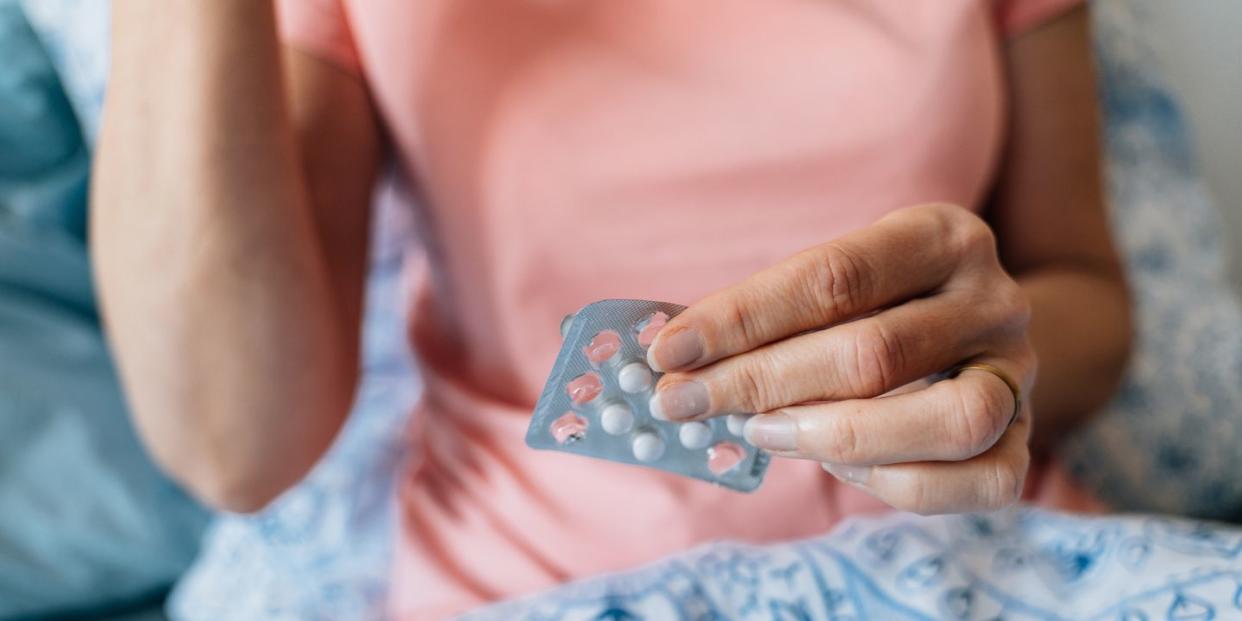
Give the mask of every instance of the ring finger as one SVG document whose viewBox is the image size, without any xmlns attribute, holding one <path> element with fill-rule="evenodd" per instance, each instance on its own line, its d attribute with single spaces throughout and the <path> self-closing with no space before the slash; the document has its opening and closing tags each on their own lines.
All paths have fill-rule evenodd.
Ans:
<svg viewBox="0 0 1242 621">
<path fill-rule="evenodd" d="M 810 459 L 842 465 L 857 466 L 923 461 L 961 461 L 980 455 L 994 445 L 1011 423 L 1018 403 L 1015 394 L 1004 380 L 988 372 L 966 372 L 923 389 L 875 399 L 860 399 L 795 406 L 756 416 L 747 423 L 745 433 L 748 441 L 779 456 Z M 1030 375 L 1018 371 L 1021 363 L 991 357 L 989 363 L 1016 377 Z"/>
<path fill-rule="evenodd" d="M 1029 464 L 1028 442 L 1030 430 L 1030 415 L 1024 412 L 992 448 L 972 460 L 957 462 L 922 462 L 862 467 L 846 467 L 825 463 L 824 469 L 846 482 L 862 489 L 896 509 L 927 515 L 955 512 L 997 510 L 1010 505 L 1020 498 Z"/>
</svg>

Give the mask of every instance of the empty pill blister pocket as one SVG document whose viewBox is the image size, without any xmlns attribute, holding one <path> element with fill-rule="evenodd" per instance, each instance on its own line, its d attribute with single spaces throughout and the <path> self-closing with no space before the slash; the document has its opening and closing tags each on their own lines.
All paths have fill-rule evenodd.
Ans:
<svg viewBox="0 0 1242 621">
<path fill-rule="evenodd" d="M 606 300 L 589 304 L 562 324 L 563 344 L 535 410 L 525 441 L 533 448 L 562 451 L 681 474 L 740 491 L 754 491 L 761 483 L 771 456 L 747 443 L 741 435 L 746 416 L 736 415 L 683 423 L 663 421 L 652 417 L 648 404 L 660 376 L 647 365 L 646 352 L 659 329 L 685 307 L 674 304 L 639 300 Z"/>
</svg>

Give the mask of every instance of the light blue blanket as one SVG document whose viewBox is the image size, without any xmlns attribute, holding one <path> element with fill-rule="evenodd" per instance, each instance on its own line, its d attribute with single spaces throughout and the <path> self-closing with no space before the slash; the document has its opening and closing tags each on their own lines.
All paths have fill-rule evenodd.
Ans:
<svg viewBox="0 0 1242 621">
<path fill-rule="evenodd" d="M 465 616 L 468 621 L 790 620 L 875 620 L 912 621 L 932 619 L 1034 621 L 1088 620 L 1147 621 L 1201 621 L 1242 618 L 1242 530 L 1200 522 L 1148 517 L 1076 517 L 1029 509 L 992 514 L 923 518 L 901 515 L 847 521 L 827 536 L 789 544 L 760 546 L 721 543 L 708 545 L 637 570 L 574 583 L 540 595 L 496 606 Z"/>
</svg>

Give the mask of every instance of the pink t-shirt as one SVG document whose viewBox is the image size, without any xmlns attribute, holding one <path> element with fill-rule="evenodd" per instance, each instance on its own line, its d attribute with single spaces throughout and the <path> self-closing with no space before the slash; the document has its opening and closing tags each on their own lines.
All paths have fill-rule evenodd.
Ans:
<svg viewBox="0 0 1242 621">
<path fill-rule="evenodd" d="M 402 478 L 393 606 L 397 618 L 439 618 L 490 600 L 541 589 L 567 579 L 631 567 L 712 539 L 775 541 L 822 533 L 848 513 L 882 510 L 880 503 L 835 481 L 810 462 L 776 459 L 761 490 L 747 496 L 656 471 L 528 449 L 522 440 L 530 414 L 558 348 L 560 319 L 584 304 L 603 298 L 644 298 L 689 303 L 798 251 L 863 226 L 896 207 L 937 200 L 980 208 L 997 168 L 1006 126 L 1002 40 L 1082 0 L 716 0 L 712 2 L 541 0 L 283 0 L 283 34 L 292 44 L 366 76 L 398 157 L 420 195 L 432 276 L 422 281 L 410 327 L 425 375 L 426 393 L 411 436 L 418 457 Z"/>
</svg>

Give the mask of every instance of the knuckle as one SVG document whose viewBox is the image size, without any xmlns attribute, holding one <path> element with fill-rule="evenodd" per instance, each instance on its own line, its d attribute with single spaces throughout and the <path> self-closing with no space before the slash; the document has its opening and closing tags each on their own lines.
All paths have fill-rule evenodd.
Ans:
<svg viewBox="0 0 1242 621">
<path fill-rule="evenodd" d="M 993 468 L 989 469 L 990 474 L 988 478 L 982 500 L 982 508 L 990 510 L 999 510 L 1012 505 L 1020 499 L 1027 469 L 1025 458 L 1017 463 L 1006 460 L 999 461 Z"/>
<path fill-rule="evenodd" d="M 935 202 L 912 206 L 909 211 L 926 218 L 935 224 L 944 227 L 946 231 L 952 229 L 959 220 L 972 213 L 968 210 L 955 204 L 943 202 Z"/>
<path fill-rule="evenodd" d="M 958 400 L 958 428 L 954 442 L 955 456 L 959 459 L 967 459 L 983 452 L 992 446 L 1003 432 L 1008 420 L 1008 408 L 1012 408 L 1007 388 L 1003 400 L 1000 391 L 980 388 L 960 390 Z"/>
<path fill-rule="evenodd" d="M 817 302 L 817 321 L 821 323 L 838 320 L 851 315 L 861 308 L 866 296 L 866 265 L 860 254 L 841 243 L 831 243 L 820 247 L 817 252 L 813 252 L 810 267 L 806 272 L 805 284 L 810 290 L 807 297 Z"/>
<path fill-rule="evenodd" d="M 1029 297 L 1018 283 L 1006 275 L 1003 279 L 1003 283 L 997 287 L 993 295 L 1000 309 L 1006 325 L 1010 326 L 1020 332 L 1024 332 L 1029 325 L 1032 311 Z"/>
<path fill-rule="evenodd" d="M 736 332 L 737 337 L 742 342 L 737 345 L 751 347 L 764 342 L 762 325 L 759 318 L 753 311 L 755 305 L 749 302 L 748 296 L 739 296 L 731 299 L 725 306 L 722 312 L 727 325 L 731 326 Z M 708 338 L 709 346 L 712 339 Z"/>
<path fill-rule="evenodd" d="M 993 230 L 983 219 L 968 211 L 961 209 L 959 214 L 950 222 L 951 230 L 949 238 L 957 249 L 964 254 L 973 256 L 981 254 L 994 255 L 996 247 L 996 239 Z"/>
<path fill-rule="evenodd" d="M 760 352 L 754 352 L 746 357 L 746 361 L 733 371 L 730 389 L 732 396 L 729 400 L 731 408 L 750 413 L 764 412 L 783 405 L 780 393 L 781 382 L 775 381 L 779 374 L 773 371 L 775 364 L 768 355 Z"/>
<path fill-rule="evenodd" d="M 973 216 L 972 212 L 960 206 L 941 202 L 918 205 L 909 209 L 912 213 L 924 219 L 941 233 L 950 235 L 956 232 L 964 221 Z"/>
<path fill-rule="evenodd" d="M 853 417 L 847 416 L 830 417 L 825 420 L 825 429 L 827 433 L 820 436 L 828 441 L 822 443 L 823 460 L 833 463 L 852 464 L 861 463 L 865 457 L 863 448 L 860 444 L 860 435 L 855 425 Z"/>
<path fill-rule="evenodd" d="M 943 512 L 943 502 L 932 489 L 926 478 L 917 476 L 913 476 L 908 478 L 897 496 L 889 503 L 896 509 L 924 516 L 934 515 Z"/>
<path fill-rule="evenodd" d="M 1017 356 L 1017 361 L 1025 371 L 1023 378 L 1022 384 L 1027 391 L 1034 384 L 1039 371 L 1040 364 L 1038 355 L 1029 339 L 1024 339 L 1021 351 Z"/>
<path fill-rule="evenodd" d="M 857 396 L 874 396 L 882 394 L 896 385 L 896 381 L 907 361 L 907 353 L 901 340 L 880 322 L 873 322 L 866 328 L 859 330 L 854 343 L 854 355 L 850 385 Z"/>
<path fill-rule="evenodd" d="M 932 203 L 911 208 L 915 213 L 926 220 L 930 231 L 935 235 L 935 239 L 947 240 L 947 248 L 962 256 L 976 257 L 981 256 L 996 256 L 996 239 L 993 230 L 979 215 L 961 206 L 948 203 Z"/>
</svg>

